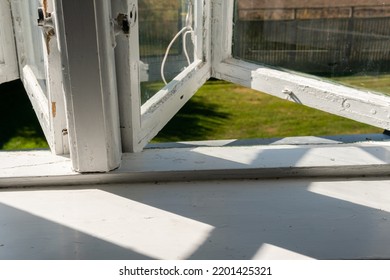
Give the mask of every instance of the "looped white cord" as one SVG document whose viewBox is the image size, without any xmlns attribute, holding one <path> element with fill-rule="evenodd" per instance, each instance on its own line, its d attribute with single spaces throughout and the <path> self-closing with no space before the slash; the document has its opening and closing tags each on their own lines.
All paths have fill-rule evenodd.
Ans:
<svg viewBox="0 0 390 280">
<path fill-rule="evenodd" d="M 167 48 L 162 62 L 161 69 L 161 77 L 165 85 L 167 85 L 167 82 L 165 78 L 164 70 L 167 58 L 168 58 L 169 53 L 172 46 L 179 36 L 183 34 L 183 48 L 184 54 L 187 60 L 188 65 L 192 64 L 191 63 L 188 53 L 187 49 L 186 38 L 188 34 L 192 34 L 192 41 L 194 44 L 194 31 L 192 27 L 192 20 L 193 22 L 192 13 L 192 1 L 190 0 L 188 6 L 188 11 L 186 17 L 186 26 L 181 29 L 174 37 L 171 41 Z"/>
<path fill-rule="evenodd" d="M 191 34 L 191 40 L 195 46 L 194 41 L 194 36 L 193 36 L 194 34 L 193 30 L 188 30 L 190 31 L 185 32 L 183 36 L 183 48 L 185 56 L 187 60 L 188 65 L 190 65 L 191 64 L 187 49 L 187 35 L 190 34 Z"/>
</svg>

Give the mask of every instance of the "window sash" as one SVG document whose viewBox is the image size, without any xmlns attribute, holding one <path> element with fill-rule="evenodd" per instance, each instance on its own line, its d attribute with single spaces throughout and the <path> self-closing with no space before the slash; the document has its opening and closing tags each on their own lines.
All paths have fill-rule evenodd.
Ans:
<svg viewBox="0 0 390 280">
<path fill-rule="evenodd" d="M 122 146 L 124 152 L 136 152 L 141 151 L 146 144 L 157 134 L 178 111 L 210 77 L 211 72 L 209 40 L 210 33 L 208 32 L 210 28 L 209 15 L 209 1 L 194 1 L 195 6 L 194 13 L 196 52 L 195 61 L 177 76 L 166 86 L 159 91 L 149 100 L 141 106 L 140 95 L 140 67 L 139 63 L 140 59 L 139 48 L 139 25 L 138 21 L 131 22 L 129 36 L 117 36 L 116 41 L 116 63 L 121 124 Z M 114 19 L 120 13 L 126 14 L 130 11 L 138 11 L 138 0 L 128 0 L 125 4 L 114 1 L 112 3 Z"/>
<path fill-rule="evenodd" d="M 235 83 L 285 99 L 327 112 L 388 130 L 390 127 L 390 97 L 379 95 L 362 90 L 352 88 L 299 74 L 294 72 L 284 71 L 254 63 L 243 62 L 232 57 L 234 0 L 212 0 L 213 19 L 212 34 L 213 39 L 212 50 L 213 55 L 212 62 L 213 71 L 212 73 L 213 77 Z"/>
<path fill-rule="evenodd" d="M 61 51 L 62 69 L 62 74 L 66 106 L 70 147 L 70 153 L 73 169 L 79 172 L 105 172 L 113 170 L 119 167 L 121 160 L 121 154 L 117 95 L 115 75 L 115 65 L 112 27 L 110 23 L 111 15 L 110 2 L 97 0 L 55 0 L 57 15 L 58 32 Z"/>
<path fill-rule="evenodd" d="M 45 76 L 47 83 L 47 93 L 41 88 L 34 72 L 25 61 L 20 62 L 21 76 L 33 105 L 52 150 L 59 154 L 70 150 L 74 170 L 81 172 L 103 172 L 113 170 L 120 165 L 122 152 L 139 152 L 156 135 L 177 112 L 210 77 L 222 79 L 311 107 L 390 130 L 390 98 L 373 94 L 294 73 L 279 70 L 253 63 L 247 63 L 232 57 L 234 0 L 225 0 L 195 1 L 195 23 L 197 51 L 195 61 L 153 97 L 141 106 L 140 93 L 140 69 L 138 7 L 138 0 L 114 1 L 108 2 L 93 0 L 78 1 L 74 0 L 52 0 L 46 8 L 56 17 L 56 35 L 48 41 L 44 39 Z M 22 58 L 28 48 L 28 41 L 24 37 L 20 23 L 14 22 L 19 53 Z M 128 15 L 130 29 L 128 34 L 115 34 L 119 14 Z M 17 17 L 22 0 L 14 0 L 11 7 Z M 89 31 L 81 34 L 80 25 Z M 81 59 L 88 59 L 87 63 L 80 63 Z"/>
<path fill-rule="evenodd" d="M 42 58 L 43 56 L 44 69 L 41 77 L 33 68 L 34 67 L 26 57 L 41 55 L 36 53 L 36 49 L 33 44 L 32 36 L 25 27 L 31 25 L 23 15 L 23 10 L 29 2 L 21 0 L 12 0 L 11 5 L 17 50 L 17 54 L 19 61 L 20 76 L 41 126 L 52 152 L 58 155 L 69 154 L 69 141 L 67 131 L 67 125 L 65 109 L 65 104 L 62 89 L 62 77 L 59 69 L 61 69 L 61 63 L 56 34 L 46 38 L 42 29 L 40 33 L 43 34 L 37 40 L 42 40 L 43 49 Z M 40 0 L 40 4 L 44 9 L 44 13 L 50 13 L 55 14 L 55 10 L 52 1 L 44 1 L 46 5 Z M 45 87 L 38 81 L 44 79 L 46 83 Z M 31 28 L 38 28 L 38 23 L 37 26 Z"/>
</svg>

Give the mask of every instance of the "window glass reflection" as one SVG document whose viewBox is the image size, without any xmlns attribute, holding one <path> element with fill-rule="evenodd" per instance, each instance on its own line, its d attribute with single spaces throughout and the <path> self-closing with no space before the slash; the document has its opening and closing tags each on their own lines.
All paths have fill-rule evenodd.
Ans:
<svg viewBox="0 0 390 280">
<path fill-rule="evenodd" d="M 302 0 L 280 0 L 276 1 L 258 0 L 237 0 L 235 8 L 235 19 L 233 53 L 236 58 L 276 66 L 329 78 L 345 84 L 390 94 L 390 0 L 384 0 L 314 0 L 310 1 Z"/>
<path fill-rule="evenodd" d="M 165 1 L 153 0 L 139 0 L 139 30 L 140 54 L 141 100 L 143 104 L 162 88 L 163 88 L 166 82 L 168 83 L 183 70 L 194 60 L 193 33 L 192 27 L 193 27 L 192 1 L 188 0 L 169 0 Z"/>
</svg>

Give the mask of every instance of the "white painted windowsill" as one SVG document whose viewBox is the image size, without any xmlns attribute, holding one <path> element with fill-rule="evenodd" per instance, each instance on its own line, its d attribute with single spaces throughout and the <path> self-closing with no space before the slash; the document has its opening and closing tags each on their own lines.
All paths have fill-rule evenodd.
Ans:
<svg viewBox="0 0 390 280">
<path fill-rule="evenodd" d="M 70 159 L 66 157 L 52 155 L 49 151 L 0 152 L 0 187 L 8 187 L 73 185 L 144 182 L 210 180 L 294 177 L 336 177 L 371 176 L 388 176 L 390 169 L 390 136 L 376 135 L 343 136 L 323 138 L 317 137 L 297 137 L 281 139 L 255 140 L 238 140 L 191 142 L 151 145 L 141 153 L 129 154 L 123 154 L 122 163 L 120 168 L 109 173 L 87 174 L 80 174 L 72 171 Z"/>
<path fill-rule="evenodd" d="M 0 199 L 0 259 L 109 259 L 113 260 L 205 259 L 231 260 L 244 259 L 390 259 L 390 191 L 389 187 L 390 147 L 389 137 L 384 135 L 366 135 L 350 137 L 322 138 L 311 137 L 242 141 L 220 141 L 151 145 L 143 153 L 123 155 L 123 164 L 118 170 L 105 174 L 78 174 L 71 171 L 69 158 L 53 156 L 49 151 L 13 152 L 0 152 Z M 243 180 L 246 178 L 264 178 L 261 180 Z M 12 187 L 34 186 L 25 189 Z M 274 177 L 285 177 L 278 181 Z M 177 182 L 155 182 L 168 180 Z M 311 178 L 291 178 L 306 176 Z M 362 178 L 363 174 L 372 177 Z"/>
</svg>

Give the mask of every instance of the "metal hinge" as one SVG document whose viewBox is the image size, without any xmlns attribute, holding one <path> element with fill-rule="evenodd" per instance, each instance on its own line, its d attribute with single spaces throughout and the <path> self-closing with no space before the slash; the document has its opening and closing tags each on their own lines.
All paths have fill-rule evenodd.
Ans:
<svg viewBox="0 0 390 280">
<path fill-rule="evenodd" d="M 39 9 L 38 7 L 38 18 L 37 20 L 38 26 L 42 27 L 43 30 L 46 35 L 51 36 L 55 34 L 55 30 L 54 21 L 52 16 L 51 13 L 45 13 L 44 9 L 40 7 Z"/>
<path fill-rule="evenodd" d="M 114 30 L 116 35 L 123 34 L 128 35 L 130 31 L 130 27 L 129 16 L 125 14 L 120 13 L 118 15 L 114 21 Z"/>
<path fill-rule="evenodd" d="M 128 13 L 129 14 L 119 13 L 117 16 L 113 21 L 114 25 L 114 29 L 115 35 L 118 35 L 123 34 L 128 35 L 130 32 L 131 27 L 133 27 L 137 20 L 137 10 L 135 4 L 131 9 Z"/>
<path fill-rule="evenodd" d="M 112 19 L 112 44 L 114 48 L 116 45 L 116 37 L 119 36 L 129 36 L 131 29 L 135 24 L 137 20 L 138 15 L 137 14 L 137 10 L 135 5 L 134 4 L 130 10 L 129 10 L 127 14 L 125 13 L 120 13 L 115 17 L 117 18 Z"/>
</svg>

